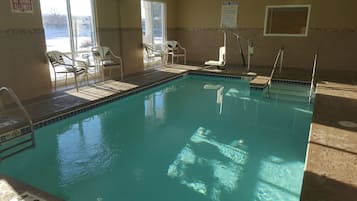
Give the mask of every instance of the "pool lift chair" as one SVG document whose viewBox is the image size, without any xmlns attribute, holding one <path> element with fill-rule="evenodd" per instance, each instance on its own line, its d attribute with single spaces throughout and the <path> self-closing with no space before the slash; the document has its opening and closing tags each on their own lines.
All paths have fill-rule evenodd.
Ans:
<svg viewBox="0 0 357 201">
<path fill-rule="evenodd" d="M 226 35 L 227 35 L 225 31 L 224 32 L 224 46 L 220 47 L 219 50 L 219 58 L 218 62 L 217 60 L 210 60 L 203 63 L 207 66 L 214 66 L 218 68 L 219 69 L 225 66 L 226 64 Z"/>
<path fill-rule="evenodd" d="M 83 73 L 86 78 L 88 84 L 88 66 L 89 66 L 87 62 L 78 60 L 75 60 L 63 53 L 58 51 L 48 51 L 47 54 L 48 59 L 54 71 L 55 75 L 55 89 L 56 91 L 57 83 L 57 74 L 65 74 L 65 83 L 67 84 L 68 73 L 69 74 L 73 74 L 74 76 L 76 88 L 76 89 L 78 93 L 78 86 L 77 77 Z"/>
<path fill-rule="evenodd" d="M 120 69 L 120 77 L 122 81 L 123 77 L 123 63 L 121 57 L 116 55 L 111 51 L 109 47 L 103 46 L 96 46 L 98 47 L 94 47 L 91 49 L 94 59 L 95 63 L 98 69 L 100 69 L 102 77 L 102 81 L 104 81 L 104 75 L 105 71 L 109 71 L 109 77 L 112 77 L 112 70 Z"/>
<path fill-rule="evenodd" d="M 218 68 L 224 67 L 226 64 L 226 47 L 223 46 L 219 48 L 219 59 L 218 61 L 214 60 L 210 60 L 205 62 L 204 64 L 208 66 L 216 66 Z"/>
</svg>

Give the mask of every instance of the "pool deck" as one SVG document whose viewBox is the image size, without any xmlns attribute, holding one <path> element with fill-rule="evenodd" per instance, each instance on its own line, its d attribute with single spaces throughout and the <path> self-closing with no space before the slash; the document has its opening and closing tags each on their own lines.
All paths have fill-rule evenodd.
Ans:
<svg viewBox="0 0 357 201">
<path fill-rule="evenodd" d="M 338 74 L 331 72 L 317 72 L 318 77 L 317 92 L 314 108 L 313 118 L 311 126 L 301 201 L 355 201 L 357 197 L 357 127 L 355 127 L 357 123 L 357 77 L 352 73 Z M 81 86 L 79 92 L 72 88 L 62 89 L 47 95 L 24 101 L 25 107 L 33 118 L 34 122 L 38 123 L 50 118 L 54 118 L 70 112 L 76 110 L 123 96 L 179 76 L 189 71 L 202 73 L 232 75 L 247 75 L 244 68 L 227 68 L 223 70 L 184 65 L 169 65 L 161 68 L 149 70 L 139 74 L 129 76 L 122 80 L 109 80 L 91 85 Z M 10 109 L 0 114 L 0 133 L 25 125 L 24 120 L 17 109 Z M 292 69 L 284 69 L 283 73 L 278 73 L 273 79 L 283 79 L 309 81 L 311 72 Z M 25 185 L 3 176 L 0 179 L 0 196 L 6 196 L 3 192 L 10 192 L 4 191 L 4 183 L 8 184 L 7 188 L 13 189 L 13 193 L 22 192 Z M 271 68 L 251 68 L 259 76 L 269 76 Z M 34 188 L 28 187 L 27 191 L 35 195 L 48 195 Z M 50 196 L 45 200 L 60 200 Z M 12 123 L 8 126 L 9 119 Z"/>
</svg>

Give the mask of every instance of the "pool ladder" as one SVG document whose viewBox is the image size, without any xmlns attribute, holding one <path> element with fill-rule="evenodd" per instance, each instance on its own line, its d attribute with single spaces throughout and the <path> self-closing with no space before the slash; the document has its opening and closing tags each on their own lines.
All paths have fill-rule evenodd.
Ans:
<svg viewBox="0 0 357 201">
<path fill-rule="evenodd" d="M 278 52 L 277 56 L 276 56 L 274 64 L 268 81 L 267 91 L 267 95 L 268 97 L 270 96 L 270 92 L 271 82 L 276 68 L 279 62 L 280 64 L 279 72 L 281 72 L 283 61 L 284 51 L 284 47 L 281 47 Z M 312 71 L 310 87 L 308 99 L 309 104 L 310 103 L 312 102 L 312 98 L 315 92 L 314 81 L 315 83 L 315 77 L 317 65 L 318 55 L 318 49 L 314 55 L 314 58 Z"/>
<path fill-rule="evenodd" d="M 0 95 L 6 92 L 16 104 L 24 115 L 29 125 L 29 130 L 23 129 L 13 130 L 0 135 L 0 161 L 1 161 L 7 158 L 23 151 L 29 148 L 33 148 L 35 147 L 35 143 L 34 128 L 32 120 L 30 116 L 16 95 L 11 88 L 4 87 L 0 87 Z M 26 138 L 25 139 L 26 136 L 30 136 Z M 20 140 L 16 142 L 15 140 Z"/>
</svg>

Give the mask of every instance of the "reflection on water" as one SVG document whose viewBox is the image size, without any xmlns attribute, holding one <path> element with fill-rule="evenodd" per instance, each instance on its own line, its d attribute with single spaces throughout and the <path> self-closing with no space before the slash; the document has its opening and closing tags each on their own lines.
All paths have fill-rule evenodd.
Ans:
<svg viewBox="0 0 357 201">
<path fill-rule="evenodd" d="M 57 155 L 59 163 L 60 178 L 63 185 L 67 185 L 87 175 L 94 175 L 99 173 L 99 170 L 107 168 L 111 165 L 112 154 L 109 148 L 103 141 L 103 134 L 101 131 L 101 120 L 98 115 L 92 117 L 74 124 L 66 131 L 62 135 L 58 135 L 57 142 L 58 140 L 58 155 Z"/>
<path fill-rule="evenodd" d="M 216 102 L 218 106 L 218 114 L 220 115 L 222 114 L 223 104 L 223 100 L 224 86 L 220 85 L 216 84 L 218 85 L 212 84 L 204 84 L 203 89 L 210 90 L 216 90 Z"/>
<path fill-rule="evenodd" d="M 219 201 L 221 196 L 221 191 L 232 192 L 237 188 L 238 181 L 244 172 L 244 166 L 248 157 L 248 153 L 244 150 L 245 146 L 239 143 L 244 141 L 234 141 L 230 144 L 221 143 L 215 140 L 211 134 L 210 130 L 208 130 L 202 127 L 199 127 L 190 140 L 177 156 L 176 160 L 170 165 L 168 170 L 167 175 L 173 178 L 178 179 L 180 183 L 185 185 L 189 188 L 205 196 L 209 194 L 211 200 Z M 200 152 L 199 144 L 209 145 L 208 150 L 214 148 L 215 152 L 219 153 L 224 157 L 211 158 L 209 154 Z M 193 152 L 196 147 L 197 153 Z M 207 173 L 207 169 L 212 170 Z"/>
</svg>

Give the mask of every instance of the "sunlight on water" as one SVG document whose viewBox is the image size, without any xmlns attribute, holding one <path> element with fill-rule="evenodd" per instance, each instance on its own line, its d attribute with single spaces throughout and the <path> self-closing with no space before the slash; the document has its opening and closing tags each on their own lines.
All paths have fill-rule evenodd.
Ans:
<svg viewBox="0 0 357 201">
<path fill-rule="evenodd" d="M 207 191 L 209 180 L 213 180 L 212 189 L 209 189 L 211 199 L 215 201 L 220 201 L 220 195 L 222 191 L 231 192 L 237 188 L 237 183 L 243 172 L 243 166 L 247 159 L 247 152 L 227 144 L 220 143 L 215 140 L 210 138 L 211 131 L 200 126 L 191 138 L 191 143 L 187 144 L 178 155 L 176 160 L 170 165 L 167 173 L 170 177 L 179 179 L 180 183 L 185 185 L 200 194 L 207 195 Z M 196 156 L 192 148 L 194 147 L 192 143 L 205 143 L 213 147 L 224 156 L 221 161 L 214 159 L 205 158 L 204 152 L 202 155 Z M 190 168 L 195 169 L 212 169 L 212 175 L 206 176 L 207 182 L 202 181 L 196 178 L 197 175 L 192 175 L 188 174 Z M 230 159 L 229 161 L 223 159 Z"/>
</svg>

